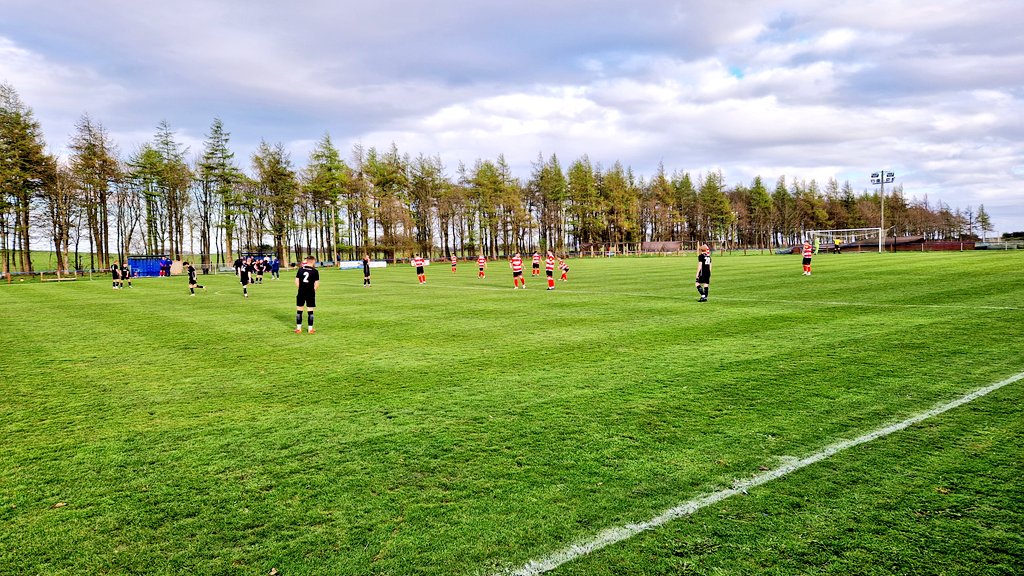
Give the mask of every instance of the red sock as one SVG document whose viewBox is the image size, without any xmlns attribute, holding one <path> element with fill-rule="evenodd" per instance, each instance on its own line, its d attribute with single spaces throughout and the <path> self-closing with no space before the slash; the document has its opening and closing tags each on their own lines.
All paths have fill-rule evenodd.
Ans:
<svg viewBox="0 0 1024 576">
<path fill-rule="evenodd" d="M 554 287 L 554 278 L 552 277 L 550 278 L 548 278 L 548 284 L 549 288 Z"/>
</svg>

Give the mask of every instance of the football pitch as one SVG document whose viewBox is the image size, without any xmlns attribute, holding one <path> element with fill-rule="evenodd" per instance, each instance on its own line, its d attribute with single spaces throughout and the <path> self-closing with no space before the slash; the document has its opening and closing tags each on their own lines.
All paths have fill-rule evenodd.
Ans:
<svg viewBox="0 0 1024 576">
<path fill-rule="evenodd" d="M 573 259 L 568 281 L 547 292 L 542 277 L 529 277 L 527 290 L 513 290 L 507 263 L 491 261 L 486 280 L 477 280 L 475 263 L 430 265 L 422 287 L 408 265 L 373 270 L 373 287 L 363 288 L 361 271 L 322 270 L 314 334 L 294 334 L 294 271 L 252 287 L 247 301 L 233 275 L 200 276 L 207 289 L 190 298 L 185 277 L 138 279 L 132 289 L 113 291 L 108 280 L 0 285 L 0 574 L 408 574 L 479 575 L 548 572 L 555 575 L 684 574 L 1020 574 L 1024 568 L 1024 341 L 1024 252 L 1002 252 L 818 255 L 812 277 L 801 276 L 799 256 L 715 255 L 709 303 L 696 303 L 695 257 Z M 860 442 L 752 486 L 749 481 L 997 384 L 986 394 L 871 440 Z M 668 521 L 642 524 L 717 494 Z"/>
</svg>

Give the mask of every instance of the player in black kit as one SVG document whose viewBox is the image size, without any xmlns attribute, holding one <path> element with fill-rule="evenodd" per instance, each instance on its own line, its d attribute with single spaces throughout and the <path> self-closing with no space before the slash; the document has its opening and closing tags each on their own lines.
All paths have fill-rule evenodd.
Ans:
<svg viewBox="0 0 1024 576">
<path fill-rule="evenodd" d="M 309 334 L 315 334 L 314 325 L 315 296 L 319 286 L 319 273 L 315 267 L 315 259 L 311 256 L 307 256 L 296 274 L 295 284 L 297 288 L 296 305 L 296 326 L 295 333 L 299 335 L 302 331 L 302 314 L 304 308 L 307 313 Z"/>
<path fill-rule="evenodd" d="M 712 265 L 710 252 L 710 248 L 705 244 L 700 246 L 700 254 L 698 257 L 698 265 L 696 277 L 696 287 L 698 292 L 701 296 L 698 302 L 707 302 Z"/>
<path fill-rule="evenodd" d="M 244 298 L 248 298 L 247 286 L 252 283 L 254 270 L 251 257 L 246 257 L 239 268 L 239 274 L 240 282 L 243 287 L 243 294 Z"/>
<path fill-rule="evenodd" d="M 183 262 L 183 266 L 186 270 L 188 274 L 188 282 L 191 296 L 195 296 L 195 288 L 199 288 L 205 291 L 206 290 L 205 286 L 198 284 L 195 267 L 187 261 Z"/>
</svg>

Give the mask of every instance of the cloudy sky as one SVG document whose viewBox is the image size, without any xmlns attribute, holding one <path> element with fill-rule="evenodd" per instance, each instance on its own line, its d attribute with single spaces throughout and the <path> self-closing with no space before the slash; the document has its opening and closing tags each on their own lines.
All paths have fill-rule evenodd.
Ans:
<svg viewBox="0 0 1024 576">
<path fill-rule="evenodd" d="M 105 126 L 126 155 L 151 138 L 159 121 L 167 120 L 179 139 L 198 152 L 214 116 L 223 119 L 241 166 L 262 139 L 286 144 L 296 165 L 304 165 L 312 144 L 327 132 L 346 156 L 355 144 L 442 157 L 451 176 L 459 163 L 502 155 L 524 179 L 539 154 L 557 154 L 564 167 L 583 154 L 606 166 L 618 160 L 648 178 L 662 162 L 669 172 L 722 169 L 728 183 L 749 183 L 753 176 L 850 180 L 857 192 L 870 187 L 869 173 L 884 168 L 894 171 L 908 196 L 963 208 L 984 204 L 999 231 L 1024 230 L 1024 3 L 1017 0 L 834 0 L 692 1 L 520 0 L 513 2 L 377 0 L 373 2 L 226 0 L 46 0 L 0 0 L 0 81 L 11 84 L 40 121 L 51 150 L 60 153 L 84 112 Z"/>
</svg>

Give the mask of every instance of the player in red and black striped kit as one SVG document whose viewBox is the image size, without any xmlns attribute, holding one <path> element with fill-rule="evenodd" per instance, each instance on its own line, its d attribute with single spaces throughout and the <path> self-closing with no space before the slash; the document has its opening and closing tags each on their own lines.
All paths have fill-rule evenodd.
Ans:
<svg viewBox="0 0 1024 576">
<path fill-rule="evenodd" d="M 487 260 L 485 256 L 481 254 L 477 259 L 478 269 L 478 279 L 482 279 L 485 278 L 485 271 L 487 264 Z"/>
<path fill-rule="evenodd" d="M 555 266 L 555 258 L 552 252 L 548 251 L 546 255 L 545 264 L 545 271 L 548 285 L 547 290 L 554 290 L 555 288 L 554 272 Z"/>
<path fill-rule="evenodd" d="M 516 252 L 510 261 L 510 266 L 513 273 L 514 289 L 518 289 L 521 283 L 524 290 L 526 286 L 523 274 L 523 261 L 521 255 Z"/>
<path fill-rule="evenodd" d="M 535 251 L 532 257 L 532 276 L 539 276 L 540 270 L 541 256 Z"/>
<path fill-rule="evenodd" d="M 805 240 L 802 253 L 803 255 L 802 263 L 803 265 L 803 275 L 811 276 L 811 261 L 813 254 L 813 249 L 810 241 Z"/>
<path fill-rule="evenodd" d="M 417 255 L 412 260 L 411 265 L 416 267 L 417 276 L 418 280 L 421 285 L 426 283 L 424 268 L 425 264 L 425 259 Z"/>
</svg>

